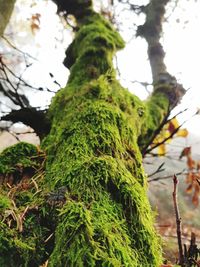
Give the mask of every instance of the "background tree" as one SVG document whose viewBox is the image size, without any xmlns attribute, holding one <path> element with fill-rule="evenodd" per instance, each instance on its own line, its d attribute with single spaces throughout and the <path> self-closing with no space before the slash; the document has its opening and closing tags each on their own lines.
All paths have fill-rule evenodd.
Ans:
<svg viewBox="0 0 200 267">
<path fill-rule="evenodd" d="M 168 1 L 152 1 L 145 7 L 140 8 L 146 15 L 146 22 L 138 28 L 138 34 L 146 39 L 149 45 L 148 52 L 153 74 L 154 92 L 145 104 L 122 87 L 116 79 L 116 75 L 112 63 L 112 59 L 116 51 L 124 47 L 124 42 L 114 28 L 101 16 L 93 11 L 91 1 L 72 1 L 55 1 L 60 12 L 73 15 L 76 19 L 76 32 L 74 40 L 66 51 L 65 65 L 71 70 L 67 86 L 56 94 L 47 113 L 32 108 L 18 97 L 21 109 L 4 116 L 2 120 L 21 121 L 32 127 L 43 140 L 41 146 L 45 153 L 31 145 L 22 143 L 4 151 L 1 155 L 0 168 L 4 185 L 8 183 L 10 187 L 2 186 L 2 219 L 1 228 L 3 232 L 1 242 L 3 247 L 1 260 L 2 266 L 18 265 L 38 266 L 46 261 L 51 266 L 121 266 L 127 264 L 131 266 L 158 266 L 161 262 L 161 249 L 153 225 L 152 215 L 146 195 L 146 179 L 142 165 L 142 156 L 155 136 L 155 132 L 159 132 L 171 110 L 178 102 L 185 91 L 167 71 L 163 61 L 164 57 L 163 49 L 159 41 L 162 30 L 162 22 Z"/>
<path fill-rule="evenodd" d="M 16 0 L 5 1 L 1 0 L 0 3 L 0 35 L 1 37 L 8 23 L 14 7 L 15 1 Z"/>
</svg>

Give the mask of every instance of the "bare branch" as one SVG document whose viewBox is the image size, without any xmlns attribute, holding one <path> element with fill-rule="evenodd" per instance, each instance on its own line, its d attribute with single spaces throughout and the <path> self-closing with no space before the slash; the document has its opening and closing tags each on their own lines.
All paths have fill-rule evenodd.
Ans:
<svg viewBox="0 0 200 267">
<path fill-rule="evenodd" d="M 183 248 L 182 241 L 181 224 L 181 220 L 179 212 L 177 197 L 177 190 L 178 180 L 175 174 L 173 178 L 174 187 L 173 196 L 173 200 L 175 212 L 176 219 L 177 235 L 178 242 L 179 254 L 179 264 L 182 266 L 184 266 L 184 261 Z"/>
<path fill-rule="evenodd" d="M 14 104 L 18 105 L 23 108 L 26 107 L 30 107 L 29 102 L 26 96 L 24 94 L 23 96 L 18 93 L 19 85 L 15 87 L 13 82 L 10 79 L 7 73 L 7 71 L 13 75 L 15 78 L 16 76 L 12 70 L 10 70 L 3 61 L 2 57 L 0 57 L 0 68 L 3 73 L 5 77 L 6 82 L 8 83 L 13 90 L 6 91 L 2 85 L 1 86 L 1 90 Z M 20 77 L 19 80 L 20 82 Z"/>
<path fill-rule="evenodd" d="M 28 57 L 36 61 L 37 61 L 37 59 L 28 53 L 23 51 L 18 48 L 13 44 L 11 44 L 13 43 L 4 36 L 1 36 L 2 39 L 6 41 L 9 45 L 11 47 L 20 53 L 23 54 L 24 57 Z"/>
<path fill-rule="evenodd" d="M 168 176 L 160 177 L 153 178 L 147 181 L 150 182 L 148 183 L 158 181 L 162 180 L 171 179 L 172 175 L 166 175 Z M 185 169 L 184 169 L 180 172 L 176 173 L 176 177 L 177 176 L 184 174 L 186 173 L 184 173 Z"/>
<path fill-rule="evenodd" d="M 170 139 L 173 138 L 173 137 L 183 125 L 182 123 L 181 125 L 174 130 L 169 136 L 165 138 L 160 142 L 157 143 L 153 145 L 148 149 L 145 151 L 145 154 L 148 153 L 159 146 L 165 143 Z"/>
<path fill-rule="evenodd" d="M 8 114 L 2 117 L 1 116 L 1 120 L 16 122 L 22 122 L 27 125 L 34 129 L 34 130 L 39 137 L 42 138 L 48 134 L 50 130 L 50 122 L 47 118 L 45 112 L 40 110 L 36 110 L 35 108 L 23 108 L 23 109 L 12 111 Z"/>
<path fill-rule="evenodd" d="M 165 170 L 165 169 L 161 167 L 163 167 L 165 163 L 164 162 L 156 169 L 157 170 L 152 173 L 147 176 L 150 177 Z"/>
</svg>

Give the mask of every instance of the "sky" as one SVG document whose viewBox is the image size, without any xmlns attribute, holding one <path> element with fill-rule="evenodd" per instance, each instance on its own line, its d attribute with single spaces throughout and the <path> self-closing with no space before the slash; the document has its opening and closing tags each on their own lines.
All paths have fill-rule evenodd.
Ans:
<svg viewBox="0 0 200 267">
<path fill-rule="evenodd" d="M 32 61 L 33 65 L 24 72 L 23 77 L 36 87 L 45 86 L 54 90 L 58 90 L 59 86 L 53 83 L 54 77 L 63 88 L 65 86 L 69 72 L 62 64 L 65 54 L 65 50 L 72 40 L 72 36 L 69 30 L 61 23 L 59 18 L 56 14 L 56 6 L 50 1 L 32 1 L 18 0 L 15 8 L 15 12 L 7 29 L 7 36 L 15 41 L 16 46 L 38 59 Z M 175 109 L 174 114 L 188 107 L 188 111 L 179 116 L 180 123 L 186 120 L 189 120 L 186 125 L 190 132 L 197 134 L 200 132 L 200 115 L 192 118 L 192 116 L 200 106 L 200 96 L 199 81 L 200 70 L 199 66 L 200 58 L 200 39 L 198 35 L 200 24 L 200 17 L 199 13 L 200 7 L 200 1 L 194 1 L 180 0 L 181 8 L 175 8 L 171 5 L 167 14 L 167 19 L 164 25 L 164 33 L 162 41 L 166 55 L 165 62 L 169 72 L 177 78 L 179 82 L 183 84 L 184 88 L 188 90 L 179 107 Z M 144 99 L 148 97 L 148 91 L 137 81 L 151 83 L 151 73 L 146 51 L 147 47 L 145 40 L 133 37 L 134 29 L 134 21 L 141 25 L 144 21 L 144 14 L 138 17 L 126 11 L 122 12 L 122 8 L 119 5 L 115 12 L 120 22 L 124 22 L 120 27 L 121 33 L 127 44 L 125 49 L 117 53 L 117 65 L 120 71 L 120 78 L 122 84 L 135 94 Z M 32 104 L 37 106 L 44 105 L 48 105 L 53 94 L 39 94 L 35 92 L 30 92 Z M 37 13 L 41 15 L 39 18 L 39 29 L 31 32 L 30 28 L 31 24 L 31 16 Z M 147 4 L 148 1 L 134 1 L 135 4 Z M 50 78 L 49 73 L 54 75 L 53 79 Z M 151 85 L 146 89 L 151 90 Z M 23 70 L 23 63 L 20 63 Z"/>
</svg>

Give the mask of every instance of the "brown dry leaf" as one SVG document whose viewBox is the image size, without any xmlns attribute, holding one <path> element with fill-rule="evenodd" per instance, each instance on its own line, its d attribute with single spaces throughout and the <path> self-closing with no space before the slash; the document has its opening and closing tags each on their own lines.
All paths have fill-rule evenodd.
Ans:
<svg viewBox="0 0 200 267">
<path fill-rule="evenodd" d="M 197 267 L 200 267 L 200 260 L 198 260 L 196 261 Z"/>
<path fill-rule="evenodd" d="M 195 190 L 195 192 L 192 198 L 192 203 L 197 207 L 199 204 L 199 195 Z"/>
<path fill-rule="evenodd" d="M 192 159 L 191 155 L 188 155 L 187 160 L 187 164 L 190 170 L 195 168 L 196 162 Z"/>
<path fill-rule="evenodd" d="M 191 183 L 193 180 L 193 173 L 191 172 L 190 171 L 187 175 L 186 179 L 186 183 Z"/>
<path fill-rule="evenodd" d="M 191 194 L 194 192 L 194 193 L 192 197 L 192 201 L 193 205 L 198 206 L 199 204 L 200 187 L 200 185 L 198 181 L 199 176 L 198 172 L 196 175 L 196 173 L 190 172 L 187 176 L 186 183 L 189 183 L 189 185 L 186 190 L 186 193 Z"/>
<path fill-rule="evenodd" d="M 186 192 L 187 193 L 189 194 L 192 193 L 193 188 L 193 184 L 191 184 L 187 187 Z"/>
<path fill-rule="evenodd" d="M 33 34 L 36 34 L 34 33 L 40 29 L 40 20 L 41 14 L 37 13 L 35 15 L 34 13 L 31 17 L 31 23 L 30 27 L 31 25 L 31 30 Z"/>
<path fill-rule="evenodd" d="M 191 153 L 191 147 L 185 147 L 182 151 L 179 158 L 181 159 L 183 156 L 189 156 Z"/>
<path fill-rule="evenodd" d="M 200 187 L 198 181 L 196 179 L 194 187 L 196 192 L 199 194 L 200 192 Z"/>
<path fill-rule="evenodd" d="M 32 33 L 36 34 L 35 33 L 36 31 L 40 29 L 40 28 L 37 24 L 33 23 L 31 23 L 31 29 Z"/>
<path fill-rule="evenodd" d="M 200 161 L 198 161 L 197 164 L 197 170 L 200 170 Z"/>
<path fill-rule="evenodd" d="M 40 23 L 40 19 L 41 15 L 42 14 L 36 13 L 32 15 L 31 19 L 38 22 L 39 25 Z"/>
</svg>

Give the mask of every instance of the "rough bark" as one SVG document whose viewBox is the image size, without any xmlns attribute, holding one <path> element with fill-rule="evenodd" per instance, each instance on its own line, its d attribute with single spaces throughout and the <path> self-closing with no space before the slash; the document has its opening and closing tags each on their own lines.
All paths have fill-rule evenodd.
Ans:
<svg viewBox="0 0 200 267">
<path fill-rule="evenodd" d="M 144 37 L 148 44 L 148 54 L 152 72 L 153 82 L 155 83 L 160 81 L 160 75 L 163 75 L 168 72 L 166 66 L 164 62 L 165 53 L 161 43 L 160 44 L 160 39 L 162 32 L 162 27 L 165 11 L 165 7 L 169 1 L 170 0 L 151 0 L 150 2 L 143 10 L 146 16 L 146 20 L 144 24 L 138 27 L 138 29 L 137 34 L 142 37 Z"/>
<path fill-rule="evenodd" d="M 152 267 L 161 265 L 161 254 L 160 241 L 154 229 L 152 212 L 146 194 L 146 178 L 142 165 L 142 159 L 138 139 L 144 138 L 149 130 L 155 129 L 162 121 L 165 113 L 168 109 L 170 101 L 167 94 L 160 91 L 152 96 L 151 105 L 155 107 L 155 113 L 144 103 L 121 86 L 116 78 L 112 63 L 113 56 L 117 50 L 124 47 L 124 42 L 111 25 L 101 16 L 93 11 L 91 1 L 78 0 L 60 1 L 56 0 L 59 9 L 75 16 L 79 30 L 76 34 L 75 39 L 66 51 L 66 63 L 70 69 L 70 76 L 67 86 L 59 91 L 54 98 L 47 114 L 51 122 L 51 131 L 42 143 L 42 148 L 46 151 L 42 155 L 46 159 L 45 174 L 43 174 L 44 162 L 41 158 L 41 151 L 24 144 L 23 146 L 17 145 L 3 152 L 1 158 L 7 158 L 0 166 L 0 170 L 4 178 L 18 170 L 19 166 L 21 171 L 19 179 L 24 180 L 23 172 L 25 167 L 34 168 L 35 173 L 28 185 L 30 190 L 23 190 L 16 184 L 17 189 L 8 188 L 4 185 L 1 190 L 0 213 L 3 219 L 0 225 L 2 233 L 0 237 L 0 262 L 1 266 L 39 266 L 45 262 L 50 266 L 115 266 Z M 16 156 L 19 150 L 22 155 L 19 162 Z M 36 164 L 30 166 L 31 159 L 35 160 Z M 12 163 L 14 169 L 9 169 Z M 28 156 L 28 163 L 24 155 Z M 42 167 L 38 167 L 40 160 Z"/>
<path fill-rule="evenodd" d="M 146 134 L 140 137 L 140 144 L 143 156 L 145 154 L 148 147 L 153 141 L 156 136 L 160 131 L 163 127 L 167 120 L 172 109 L 178 104 L 182 97 L 185 93 L 185 90 L 182 85 L 177 82 L 176 78 L 169 73 L 166 66 L 164 61 L 165 57 L 165 53 L 162 45 L 160 39 L 163 33 L 162 28 L 166 7 L 170 0 L 150 0 L 149 4 L 140 10 L 146 15 L 146 19 L 144 24 L 138 27 L 137 35 L 145 39 L 148 45 L 148 55 L 152 74 L 153 86 L 153 92 L 147 101 L 149 116 Z"/>
<path fill-rule="evenodd" d="M 12 0 L 6 1 L 4 0 L 0 0 L 0 36 L 2 36 L 5 29 L 8 23 L 13 10 L 14 6 L 16 0 Z"/>
</svg>

